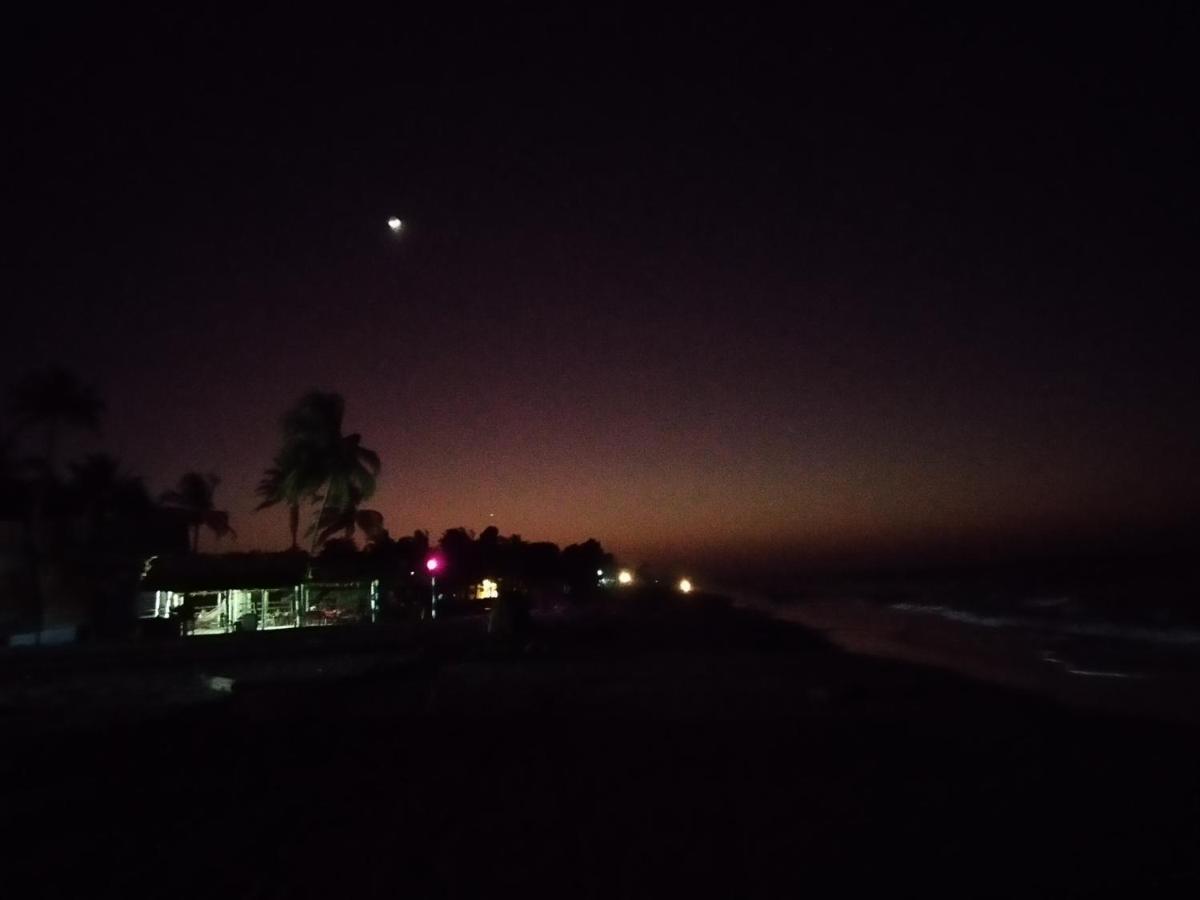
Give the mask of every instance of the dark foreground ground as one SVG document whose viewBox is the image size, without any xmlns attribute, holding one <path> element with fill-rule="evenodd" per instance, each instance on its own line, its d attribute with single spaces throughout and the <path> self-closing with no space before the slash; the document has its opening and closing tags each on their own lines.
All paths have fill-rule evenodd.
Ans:
<svg viewBox="0 0 1200 900">
<path fill-rule="evenodd" d="M 1200 736 L 1194 727 L 1074 711 L 1037 698 L 930 670 L 845 654 L 804 630 L 742 612 L 659 612 L 542 624 L 535 648 L 516 653 L 485 645 L 478 622 L 403 643 L 392 657 L 371 646 L 368 667 L 347 667 L 335 678 L 252 678 L 221 699 L 162 709 L 153 715 L 36 729 L 28 716 L 1 718 L 3 871 L 6 896 L 303 897 L 554 897 L 847 895 L 862 888 L 892 896 L 1196 896 L 1200 885 Z"/>
</svg>

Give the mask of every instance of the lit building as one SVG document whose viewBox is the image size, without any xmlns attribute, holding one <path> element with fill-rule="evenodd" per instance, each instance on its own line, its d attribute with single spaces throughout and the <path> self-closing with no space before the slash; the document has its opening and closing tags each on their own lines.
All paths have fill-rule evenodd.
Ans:
<svg viewBox="0 0 1200 900">
<path fill-rule="evenodd" d="M 498 581 L 486 578 L 470 588 L 470 594 L 474 600 L 491 600 L 499 598 L 499 586 Z"/>
<path fill-rule="evenodd" d="M 307 557 L 295 554 L 234 554 L 218 556 L 157 557 L 149 563 L 142 578 L 138 614 L 143 619 L 177 619 L 187 634 L 202 635 L 375 621 L 379 610 L 380 580 L 345 572 L 336 572 L 320 565 L 310 565 Z"/>
</svg>

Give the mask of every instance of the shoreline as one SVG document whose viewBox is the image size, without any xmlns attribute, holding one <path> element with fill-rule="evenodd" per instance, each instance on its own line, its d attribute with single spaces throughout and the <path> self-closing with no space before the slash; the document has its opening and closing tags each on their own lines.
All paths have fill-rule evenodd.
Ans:
<svg viewBox="0 0 1200 900">
<path fill-rule="evenodd" d="M 1127 667 L 1074 662 L 1060 647 L 1064 636 L 1044 628 L 994 627 L 921 609 L 905 609 L 857 598 L 825 598 L 780 602 L 744 597 L 739 602 L 776 620 L 808 627 L 849 653 L 950 671 L 979 681 L 1025 691 L 1072 707 L 1109 714 L 1144 716 L 1194 724 L 1200 721 L 1195 699 L 1200 688 L 1200 672 L 1181 670 L 1143 671 Z"/>
</svg>

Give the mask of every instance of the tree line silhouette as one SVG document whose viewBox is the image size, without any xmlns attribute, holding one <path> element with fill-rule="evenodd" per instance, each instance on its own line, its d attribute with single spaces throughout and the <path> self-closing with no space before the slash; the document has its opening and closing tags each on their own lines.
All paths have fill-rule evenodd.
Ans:
<svg viewBox="0 0 1200 900">
<path fill-rule="evenodd" d="M 97 391 L 69 370 L 55 366 L 26 376 L 9 389 L 0 436 L 0 632 L 26 626 L 41 631 L 47 600 L 58 591 L 79 596 L 98 624 L 120 620 L 149 556 L 198 552 L 201 533 L 208 530 L 218 541 L 237 538 L 228 512 L 220 508 L 216 496 L 221 479 L 214 473 L 184 471 L 173 488 L 153 497 L 142 478 L 128 471 L 110 454 L 95 451 L 61 466 L 63 438 L 72 432 L 99 435 L 106 406 Z M 382 466 L 378 454 L 364 446 L 361 434 L 344 431 L 345 401 L 339 394 L 313 390 L 303 395 L 281 418 L 281 444 L 256 488 L 257 510 L 285 508 L 291 551 L 328 565 L 341 564 L 366 572 L 417 573 L 432 551 L 443 557 L 445 582 L 467 584 L 489 576 L 524 583 L 555 581 L 580 594 L 595 588 L 598 571 L 611 571 L 615 561 L 595 539 L 561 548 L 550 542 L 527 542 L 518 535 L 502 536 L 494 525 L 477 535 L 465 528 L 448 529 L 434 545 L 424 530 L 396 539 L 387 532 L 381 512 L 364 506 L 374 495 Z"/>
</svg>

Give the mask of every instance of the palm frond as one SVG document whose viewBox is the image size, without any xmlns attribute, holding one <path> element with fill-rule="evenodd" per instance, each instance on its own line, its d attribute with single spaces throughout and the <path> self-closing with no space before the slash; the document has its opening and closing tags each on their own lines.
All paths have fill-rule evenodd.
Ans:
<svg viewBox="0 0 1200 900">
<path fill-rule="evenodd" d="M 223 511 L 212 510 L 205 515 L 203 523 L 215 536 L 219 540 L 227 536 L 236 540 L 236 532 L 230 524 L 228 512 Z"/>
</svg>

